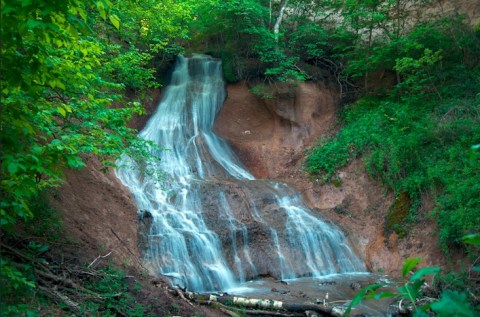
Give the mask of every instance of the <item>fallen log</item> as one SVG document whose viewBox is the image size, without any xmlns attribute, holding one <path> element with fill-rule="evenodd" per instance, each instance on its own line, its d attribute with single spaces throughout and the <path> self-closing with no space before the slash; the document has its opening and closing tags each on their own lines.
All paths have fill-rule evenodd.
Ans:
<svg viewBox="0 0 480 317">
<path fill-rule="evenodd" d="M 289 317 L 303 317 L 306 315 L 303 313 L 294 313 L 285 311 L 281 311 L 277 310 L 276 311 L 270 310 L 249 309 L 238 307 L 228 306 L 218 302 L 204 301 L 197 301 L 198 304 L 203 305 L 211 305 L 216 308 L 218 308 L 224 312 L 227 311 L 230 316 L 233 313 L 239 314 L 241 316 L 254 316 L 258 315 L 263 316 Z"/>
<path fill-rule="evenodd" d="M 312 311 L 320 313 L 327 316 L 342 317 L 345 315 L 345 309 L 341 307 L 327 306 L 310 303 L 285 303 L 281 301 L 266 299 L 257 299 L 235 296 L 225 295 L 221 296 L 212 294 L 207 295 L 197 294 L 193 294 L 193 300 L 200 303 L 209 303 L 216 302 L 224 304 L 256 309 L 281 310 L 293 313 Z"/>
</svg>

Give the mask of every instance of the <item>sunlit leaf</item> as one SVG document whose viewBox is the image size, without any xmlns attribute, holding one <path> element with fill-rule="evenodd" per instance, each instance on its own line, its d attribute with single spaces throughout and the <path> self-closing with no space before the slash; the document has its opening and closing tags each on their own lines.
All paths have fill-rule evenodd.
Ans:
<svg viewBox="0 0 480 317">
<path fill-rule="evenodd" d="M 58 107 L 57 109 L 60 114 L 64 117 L 66 117 L 66 112 L 64 108 L 62 107 Z"/>
<path fill-rule="evenodd" d="M 406 259 L 404 264 L 402 268 L 402 276 L 404 277 L 420 263 L 421 259 L 421 257 L 418 257 L 414 258 L 410 258 Z"/>
<path fill-rule="evenodd" d="M 426 267 L 418 270 L 410 279 L 412 281 L 420 279 L 425 276 L 428 275 L 432 275 L 436 274 L 440 272 L 440 268 L 436 267 Z"/>
<path fill-rule="evenodd" d="M 109 17 L 110 22 L 114 25 L 116 29 L 119 29 L 120 27 L 120 20 L 117 15 L 113 14 L 110 14 Z"/>
<path fill-rule="evenodd" d="M 97 1 L 96 4 L 99 12 L 101 16 L 105 21 L 106 18 L 106 9 L 104 4 L 103 1 Z"/>
<path fill-rule="evenodd" d="M 10 162 L 7 167 L 8 172 L 11 174 L 15 174 L 18 170 L 18 164 L 15 162 Z"/>
<path fill-rule="evenodd" d="M 478 245 L 480 245 L 480 234 L 476 233 L 472 234 L 469 234 L 462 237 L 462 241 L 467 244 Z"/>
</svg>

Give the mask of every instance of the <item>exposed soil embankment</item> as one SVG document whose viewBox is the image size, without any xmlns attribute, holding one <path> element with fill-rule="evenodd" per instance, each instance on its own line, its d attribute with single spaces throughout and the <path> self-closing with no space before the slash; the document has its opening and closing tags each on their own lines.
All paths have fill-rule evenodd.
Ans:
<svg viewBox="0 0 480 317">
<path fill-rule="evenodd" d="M 112 253 L 105 260 L 112 260 L 118 264 L 125 264 L 129 266 L 141 267 L 139 260 L 139 252 L 137 248 L 136 213 L 137 208 L 127 189 L 123 187 L 112 171 L 105 173 L 101 171 L 101 165 L 97 159 L 91 157 L 88 161 L 87 167 L 79 171 L 67 171 L 66 176 L 66 181 L 51 198 L 51 205 L 61 213 L 63 222 L 69 235 L 78 243 L 85 258 L 85 263 L 92 261 L 98 256 Z"/>
<path fill-rule="evenodd" d="M 447 265 L 436 243 L 435 222 L 427 217 L 427 213 L 432 207 L 427 198 L 419 213 L 420 222 L 409 227 L 409 232 L 406 238 L 400 239 L 396 233 L 388 233 L 384 231 L 387 211 L 394 202 L 394 197 L 376 181 L 369 178 L 359 158 L 339 172 L 335 184 L 325 184 L 302 172 L 302 163 L 305 157 L 305 150 L 321 137 L 332 135 L 336 129 L 338 102 L 338 97 L 334 89 L 330 89 L 321 84 L 304 83 L 296 87 L 285 87 L 277 88 L 275 99 L 262 100 L 250 93 L 245 83 L 228 86 L 228 97 L 216 121 L 216 132 L 229 141 L 244 164 L 258 178 L 266 178 L 285 181 L 296 186 L 302 193 L 308 204 L 324 217 L 337 223 L 345 232 L 371 272 L 381 271 L 395 277 L 399 277 L 404 259 L 415 256 L 422 256 L 424 265 Z"/>
<path fill-rule="evenodd" d="M 87 167 L 79 171 L 66 171 L 66 181 L 50 198 L 52 207 L 60 212 L 67 231 L 71 238 L 80 244 L 79 249 L 84 257 L 83 262 L 93 261 L 97 256 L 104 255 L 111 253 L 104 261 L 112 261 L 119 265 L 141 268 L 140 253 L 138 249 L 137 224 L 137 209 L 129 191 L 121 183 L 114 174 L 112 168 L 104 173 L 102 164 L 94 156 L 87 159 Z M 129 124 L 130 128 L 142 129 L 149 117 L 155 110 L 160 98 L 160 91 L 155 89 L 144 104 L 147 115 L 134 117 Z"/>
</svg>

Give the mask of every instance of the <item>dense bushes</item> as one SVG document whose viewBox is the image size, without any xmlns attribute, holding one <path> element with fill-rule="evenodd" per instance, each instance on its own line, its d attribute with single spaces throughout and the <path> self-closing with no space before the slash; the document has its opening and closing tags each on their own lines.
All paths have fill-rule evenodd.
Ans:
<svg viewBox="0 0 480 317">
<path fill-rule="evenodd" d="M 144 113 L 139 101 L 139 91 L 157 85 L 154 78 L 155 66 L 152 62 L 154 55 L 167 56 L 176 50 L 175 40 L 184 38 L 185 29 L 178 24 L 190 15 L 185 6 L 171 2 L 143 1 L 140 11 L 136 1 L 80 0 L 54 1 L 26 1 L 2 0 L 1 17 L 1 72 L 0 145 L 0 235 L 2 242 L 0 268 L 3 300 L 12 298 L 11 313 L 29 303 L 15 303 L 16 299 L 36 294 L 39 278 L 32 273 L 43 264 L 35 259 L 37 250 L 32 237 L 55 229 L 52 225 L 42 226 L 37 222 L 47 207 L 36 208 L 42 193 L 61 183 L 64 170 L 83 168 L 89 155 L 98 156 L 105 166 L 113 165 L 112 160 L 127 150 L 139 155 L 144 154 L 146 143 L 137 138 L 137 131 L 126 126 L 133 115 Z M 33 218 L 37 229 L 34 236 L 16 237 L 19 228 L 31 225 Z M 27 245 L 16 255 L 15 238 Z M 125 87 L 136 92 L 127 99 Z M 7 248 L 11 248 L 9 256 L 5 256 Z"/>
<path fill-rule="evenodd" d="M 460 243 L 460 236 L 480 229 L 480 152 L 477 145 L 480 141 L 480 66 L 478 58 L 480 51 L 479 34 L 474 32 L 468 25 L 457 19 L 445 19 L 418 26 L 398 40 L 404 43 L 404 49 L 395 53 L 389 50 L 390 57 L 382 57 L 380 53 L 391 43 L 374 47 L 373 51 L 378 53 L 377 59 L 382 58 L 395 61 L 392 71 L 397 71 L 401 80 L 381 97 L 365 96 L 343 109 L 343 127 L 335 138 L 324 141 L 314 148 L 307 160 L 307 171 L 322 175 L 327 179 L 331 178 L 337 170 L 353 158 L 361 156 L 369 173 L 382 181 L 397 194 L 406 193 L 415 201 L 424 193 L 432 193 L 436 200 L 435 217 L 440 226 L 440 238 L 445 251 L 450 246 Z M 410 219 L 415 219 L 415 208 L 413 203 Z"/>
</svg>

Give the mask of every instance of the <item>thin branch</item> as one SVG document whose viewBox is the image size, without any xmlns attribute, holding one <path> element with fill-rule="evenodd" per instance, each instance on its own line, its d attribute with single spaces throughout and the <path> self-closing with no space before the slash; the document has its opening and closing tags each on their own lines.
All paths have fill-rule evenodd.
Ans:
<svg viewBox="0 0 480 317">
<path fill-rule="evenodd" d="M 103 256 L 101 256 L 101 255 L 94 259 L 87 267 L 88 268 L 90 268 L 95 262 L 96 264 L 96 261 L 100 259 L 106 258 L 114 251 L 110 251 L 109 253 Z"/>
</svg>

